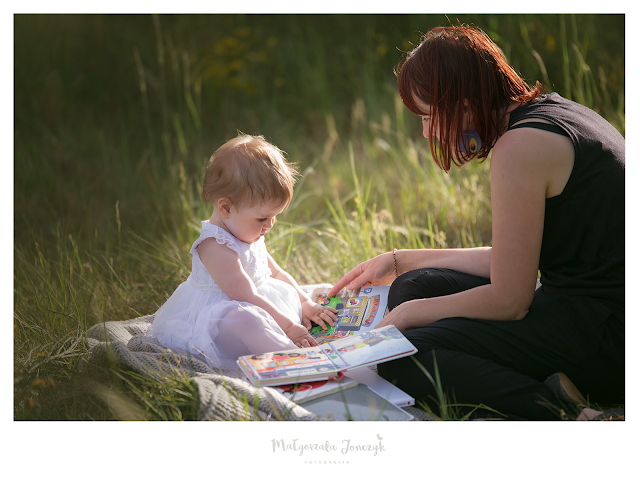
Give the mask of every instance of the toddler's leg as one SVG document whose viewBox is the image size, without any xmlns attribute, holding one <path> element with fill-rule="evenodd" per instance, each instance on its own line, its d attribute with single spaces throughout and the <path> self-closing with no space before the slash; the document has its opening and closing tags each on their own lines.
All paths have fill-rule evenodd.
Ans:
<svg viewBox="0 0 640 479">
<path fill-rule="evenodd" d="M 285 334 L 273 319 L 262 309 L 252 305 L 243 305 L 239 304 L 229 309 L 219 323 L 219 331 L 216 343 L 222 355 L 236 358 L 243 355 L 271 352 L 280 350 L 297 349 L 295 345 Z"/>
</svg>

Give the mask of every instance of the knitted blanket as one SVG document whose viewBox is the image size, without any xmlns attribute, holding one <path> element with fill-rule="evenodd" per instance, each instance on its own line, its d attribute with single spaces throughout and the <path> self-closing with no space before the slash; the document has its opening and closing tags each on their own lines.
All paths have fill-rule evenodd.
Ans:
<svg viewBox="0 0 640 479">
<path fill-rule="evenodd" d="M 282 420 L 311 421 L 322 420 L 312 413 L 286 398 L 273 388 L 265 387 L 257 388 L 244 379 L 243 373 L 239 370 L 214 370 L 207 364 L 182 350 L 165 348 L 154 338 L 145 337 L 146 331 L 153 322 L 154 314 L 128 320 L 108 322 L 96 325 L 88 330 L 87 337 L 90 348 L 85 358 L 89 364 L 106 365 L 111 360 L 115 360 L 120 366 L 157 380 L 173 376 L 183 377 L 188 376 L 197 386 L 199 398 L 199 419 L 204 420 Z M 432 420 L 437 419 L 416 408 L 404 408 L 419 420 Z M 327 284 L 303 285 L 302 290 L 310 294 L 315 288 L 323 288 L 332 286 Z"/>
<path fill-rule="evenodd" d="M 257 388 L 244 379 L 242 372 L 238 370 L 214 370 L 207 364 L 182 350 L 165 348 L 154 338 L 145 337 L 146 331 L 153 322 L 154 314 L 123 321 L 114 321 L 96 325 L 88 330 L 87 337 L 90 348 L 85 360 L 91 364 L 106 365 L 110 359 L 115 359 L 120 366 L 137 372 L 151 378 L 161 380 L 169 376 L 189 377 L 197 385 L 199 398 L 199 419 L 204 420 L 319 420 L 315 415 L 285 397 L 274 389 L 267 387 Z M 308 293 L 319 287 L 332 287 L 326 283 L 301 287 Z"/>
</svg>

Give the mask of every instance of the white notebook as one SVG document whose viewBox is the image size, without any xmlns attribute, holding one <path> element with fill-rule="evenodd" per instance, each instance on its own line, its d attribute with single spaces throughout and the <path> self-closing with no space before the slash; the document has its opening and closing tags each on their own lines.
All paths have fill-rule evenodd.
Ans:
<svg viewBox="0 0 640 479">
<path fill-rule="evenodd" d="M 412 406 L 415 404 L 415 399 L 400 389 L 389 382 L 367 367 L 364 367 L 345 372 L 345 376 L 355 380 L 361 384 L 365 384 L 370 389 L 389 402 L 399 407 Z"/>
</svg>

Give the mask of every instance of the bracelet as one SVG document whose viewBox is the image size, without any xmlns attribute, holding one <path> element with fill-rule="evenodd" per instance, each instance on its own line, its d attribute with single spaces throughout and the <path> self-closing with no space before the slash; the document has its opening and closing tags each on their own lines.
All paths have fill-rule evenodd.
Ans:
<svg viewBox="0 0 640 479">
<path fill-rule="evenodd" d="M 398 273 L 396 255 L 397 249 L 394 248 L 393 251 L 394 267 L 394 271 L 396 278 L 398 277 Z"/>
</svg>

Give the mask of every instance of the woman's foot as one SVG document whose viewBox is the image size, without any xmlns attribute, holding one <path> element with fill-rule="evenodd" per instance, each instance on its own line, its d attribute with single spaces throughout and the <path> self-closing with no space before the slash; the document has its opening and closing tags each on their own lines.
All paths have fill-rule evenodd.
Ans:
<svg viewBox="0 0 640 479">
<path fill-rule="evenodd" d="M 577 415 L 576 421 L 624 420 L 624 408 L 613 409 L 609 409 L 603 412 L 586 407 L 587 401 L 577 388 L 564 373 L 556 373 L 545 380 L 544 382 L 552 391 L 568 411 L 574 411 Z"/>
<path fill-rule="evenodd" d="M 584 407 L 580 412 L 580 413 L 576 419 L 578 421 L 588 421 L 593 419 L 597 417 L 598 416 L 602 416 L 602 412 L 588 408 Z"/>
<path fill-rule="evenodd" d="M 557 373 L 559 378 L 559 382 L 562 389 L 565 393 L 568 398 L 575 404 L 583 407 L 587 405 L 587 401 L 577 388 L 564 373 Z"/>
<path fill-rule="evenodd" d="M 569 411 L 573 412 L 578 415 L 578 419 L 582 416 L 586 418 L 581 420 L 586 420 L 591 419 L 589 411 L 598 412 L 586 407 L 587 401 L 577 388 L 564 373 L 555 373 L 547 378 L 544 382 L 551 390 L 564 407 Z M 587 411 L 583 416 L 582 411 Z"/>
<path fill-rule="evenodd" d="M 598 421 L 602 421 L 607 420 L 611 421 L 616 420 L 625 420 L 625 415 L 624 408 L 616 408 L 608 409 L 604 411 L 598 411 L 588 408 L 584 408 L 581 412 L 576 420 L 585 421 L 583 420 Z"/>
</svg>

